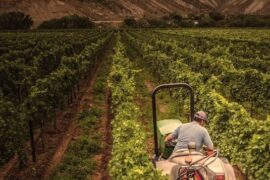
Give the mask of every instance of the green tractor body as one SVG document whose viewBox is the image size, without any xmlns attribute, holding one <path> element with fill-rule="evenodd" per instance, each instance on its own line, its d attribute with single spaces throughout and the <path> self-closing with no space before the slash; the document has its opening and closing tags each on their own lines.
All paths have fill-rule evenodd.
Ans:
<svg viewBox="0 0 270 180">
<path fill-rule="evenodd" d="M 160 154 L 162 154 L 162 158 L 163 157 L 166 159 L 170 156 L 174 148 L 173 146 L 166 146 L 164 140 L 167 135 L 171 133 L 178 127 L 182 124 L 180 120 L 176 119 L 165 119 L 167 120 L 163 120 L 157 121 L 158 137 L 159 143 L 158 141 L 159 146 Z"/>
</svg>

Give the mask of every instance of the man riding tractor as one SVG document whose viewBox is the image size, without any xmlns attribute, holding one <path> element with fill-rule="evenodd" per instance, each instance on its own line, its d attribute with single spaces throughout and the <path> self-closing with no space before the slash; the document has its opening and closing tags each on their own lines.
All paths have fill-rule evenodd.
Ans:
<svg viewBox="0 0 270 180">
<path fill-rule="evenodd" d="M 163 175 L 169 175 L 171 180 L 180 180 L 184 179 L 191 180 L 236 180 L 236 174 L 234 171 L 233 167 L 226 158 L 219 156 L 219 151 L 213 149 L 213 144 L 208 132 L 204 126 L 208 121 L 206 113 L 201 110 L 194 114 L 194 93 L 192 88 L 188 84 L 182 83 L 174 83 L 172 84 L 164 84 L 155 88 L 152 94 L 152 103 L 153 117 L 155 154 L 153 160 L 154 166 L 159 170 L 161 170 Z M 170 88 L 176 88 L 179 87 L 189 90 L 190 98 L 190 123 L 182 124 L 180 120 L 176 119 L 157 120 L 156 103 L 156 95 L 159 90 Z M 207 153 L 200 151 L 203 144 L 207 147 Z"/>
<path fill-rule="evenodd" d="M 195 142 L 196 144 L 196 151 L 200 151 L 202 144 L 206 146 L 208 151 L 211 152 L 213 151 L 213 144 L 208 132 L 206 128 L 204 128 L 204 127 L 208 120 L 207 117 L 206 113 L 203 111 L 199 111 L 195 113 L 193 121 L 185 124 L 180 125 L 174 132 L 165 137 L 165 143 L 167 143 L 170 141 L 177 139 L 177 143 L 175 147 L 173 152 L 176 152 L 182 149 L 188 149 L 188 143 L 191 142 Z"/>
</svg>

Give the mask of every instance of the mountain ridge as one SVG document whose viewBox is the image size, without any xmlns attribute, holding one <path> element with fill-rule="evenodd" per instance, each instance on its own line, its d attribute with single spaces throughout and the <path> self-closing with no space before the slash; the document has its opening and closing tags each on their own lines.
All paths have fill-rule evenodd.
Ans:
<svg viewBox="0 0 270 180">
<path fill-rule="evenodd" d="M 127 17 L 141 18 L 145 16 L 155 16 L 159 17 L 174 12 L 182 14 L 195 13 L 207 13 L 212 11 L 216 11 L 228 14 L 251 14 L 270 15 L 270 0 L 193 0 L 147 0 L 147 2 L 144 0 L 0 0 L 0 13 L 12 11 L 20 11 L 30 15 L 36 25 L 42 23 L 40 22 L 54 18 L 59 18 L 68 15 L 76 14 L 82 16 L 86 16 L 95 21 L 120 21 Z"/>
</svg>

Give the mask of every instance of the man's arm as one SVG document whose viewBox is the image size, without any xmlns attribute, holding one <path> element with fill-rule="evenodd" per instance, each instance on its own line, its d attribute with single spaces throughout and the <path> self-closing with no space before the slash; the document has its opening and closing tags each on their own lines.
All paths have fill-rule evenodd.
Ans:
<svg viewBox="0 0 270 180">
<path fill-rule="evenodd" d="M 170 134 L 165 137 L 165 143 L 166 143 L 172 140 L 177 138 L 178 137 L 178 133 L 180 128 L 180 125 L 178 128 L 174 130 L 174 132 Z"/>
<path fill-rule="evenodd" d="M 165 139 L 165 143 L 166 143 L 174 139 L 174 138 L 172 134 L 170 134 L 166 136 Z"/>
<path fill-rule="evenodd" d="M 203 141 L 204 145 L 206 145 L 208 150 L 210 150 L 210 151 L 214 149 L 213 143 L 207 130 L 206 131 Z"/>
</svg>

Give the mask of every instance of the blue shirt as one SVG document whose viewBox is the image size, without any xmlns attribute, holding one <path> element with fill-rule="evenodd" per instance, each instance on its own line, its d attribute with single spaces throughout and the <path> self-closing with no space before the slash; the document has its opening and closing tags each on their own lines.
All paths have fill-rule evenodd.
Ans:
<svg viewBox="0 0 270 180">
<path fill-rule="evenodd" d="M 177 143 L 175 147 L 174 151 L 181 149 L 188 149 L 188 143 L 191 142 L 195 142 L 196 144 L 196 151 L 200 151 L 201 148 L 203 144 L 207 146 L 209 149 L 213 149 L 213 144 L 211 139 L 207 130 L 197 122 L 195 121 L 192 122 L 180 125 L 172 134 L 173 138 L 176 139 L 177 139 Z"/>
</svg>

